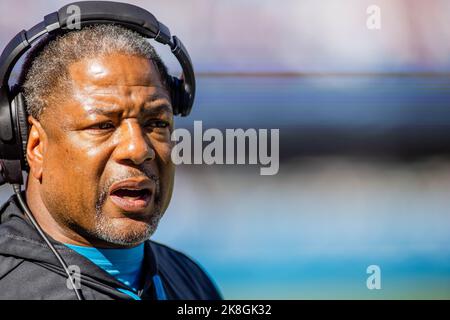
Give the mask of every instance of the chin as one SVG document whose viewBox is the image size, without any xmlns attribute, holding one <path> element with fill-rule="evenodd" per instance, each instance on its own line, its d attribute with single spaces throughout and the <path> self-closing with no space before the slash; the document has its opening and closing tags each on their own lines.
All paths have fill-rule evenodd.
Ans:
<svg viewBox="0 0 450 320">
<path fill-rule="evenodd" d="M 120 218 L 102 220 L 97 223 L 95 230 L 95 236 L 104 241 L 113 244 L 126 246 L 137 245 L 149 239 L 153 234 L 155 232 L 159 222 L 159 217 L 152 216 L 154 219 L 145 219 L 151 221 L 142 221 L 129 218 Z"/>
</svg>

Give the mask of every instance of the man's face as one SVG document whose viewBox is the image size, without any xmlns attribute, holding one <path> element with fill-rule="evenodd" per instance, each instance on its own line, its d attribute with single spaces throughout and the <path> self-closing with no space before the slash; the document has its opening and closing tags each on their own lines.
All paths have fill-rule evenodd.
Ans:
<svg viewBox="0 0 450 320">
<path fill-rule="evenodd" d="M 144 58 L 116 53 L 102 57 L 85 59 L 68 66 L 73 89 L 58 105 L 51 105 L 43 112 L 41 122 L 48 140 L 44 154 L 41 184 L 41 197 L 48 210 L 59 225 L 95 242 L 125 246 L 135 245 L 147 239 L 154 231 L 171 198 L 175 168 L 170 157 L 172 146 L 170 136 L 173 129 L 173 115 L 168 92 L 162 85 L 157 69 L 152 62 Z"/>
</svg>

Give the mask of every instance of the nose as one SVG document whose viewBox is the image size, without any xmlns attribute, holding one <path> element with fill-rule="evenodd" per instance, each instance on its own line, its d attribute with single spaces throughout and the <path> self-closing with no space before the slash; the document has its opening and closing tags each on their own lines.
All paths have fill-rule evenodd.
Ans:
<svg viewBox="0 0 450 320">
<path fill-rule="evenodd" d="M 114 152 L 114 157 L 117 162 L 125 163 L 127 162 L 136 165 L 140 165 L 149 160 L 153 160 L 155 157 L 155 151 L 152 146 L 149 139 L 137 121 L 133 119 L 127 119 L 122 124 L 119 135 L 119 141 Z"/>
</svg>

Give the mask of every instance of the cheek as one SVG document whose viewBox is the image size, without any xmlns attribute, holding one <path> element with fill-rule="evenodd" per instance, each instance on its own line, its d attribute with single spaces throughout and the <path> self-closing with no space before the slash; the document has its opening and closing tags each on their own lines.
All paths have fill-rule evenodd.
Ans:
<svg viewBox="0 0 450 320">
<path fill-rule="evenodd" d="M 97 194 L 98 183 L 101 174 L 102 156 L 102 150 L 98 148 L 86 147 L 79 143 L 74 143 L 74 141 L 69 140 L 59 142 L 58 145 L 49 146 L 48 154 L 46 157 L 46 165 L 44 169 L 49 180 L 55 180 L 50 182 L 54 187 L 70 195 L 71 199 L 83 198 L 86 203 L 90 203 L 89 199 L 94 198 Z"/>
<path fill-rule="evenodd" d="M 70 166 L 69 170 L 73 171 L 76 175 L 88 177 L 93 177 L 98 181 L 109 158 L 110 150 L 110 146 L 104 143 L 94 143 L 85 139 L 82 134 L 74 133 L 69 135 L 66 142 L 62 147 L 67 158 L 69 160 L 67 165 Z"/>
<path fill-rule="evenodd" d="M 174 145 L 171 141 L 170 142 L 160 143 L 157 146 L 155 143 L 154 148 L 158 156 L 164 164 L 167 164 L 172 163 L 171 158 L 171 152 Z"/>
<path fill-rule="evenodd" d="M 164 212 L 168 206 L 172 195 L 173 188 L 174 182 L 175 166 L 171 159 L 171 153 L 173 146 L 173 142 L 168 143 L 163 143 L 157 146 L 158 147 L 154 146 L 158 159 L 159 174 L 161 189 L 161 197 L 162 211 Z"/>
<path fill-rule="evenodd" d="M 85 211 L 82 207 L 86 202 L 80 200 L 87 196 L 81 193 L 86 191 L 86 179 L 85 174 L 75 168 L 76 157 L 69 147 L 65 147 L 61 144 L 57 145 L 53 145 L 49 144 L 47 151 L 45 155 L 42 179 L 42 194 L 44 203 L 51 213 L 55 215 L 55 219 L 62 221 L 75 221 L 78 223 L 83 220 L 82 216 Z"/>
<path fill-rule="evenodd" d="M 172 141 L 166 141 L 164 142 L 153 143 L 153 148 L 155 151 L 160 174 L 162 182 L 173 176 L 174 172 L 174 165 L 171 159 L 171 152 L 174 145 Z"/>
</svg>

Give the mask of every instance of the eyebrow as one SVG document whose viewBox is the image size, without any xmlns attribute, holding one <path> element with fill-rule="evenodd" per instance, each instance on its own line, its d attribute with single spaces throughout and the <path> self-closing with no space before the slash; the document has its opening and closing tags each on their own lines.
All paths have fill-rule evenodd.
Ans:
<svg viewBox="0 0 450 320">
<path fill-rule="evenodd" d="M 170 114 L 172 114 L 172 109 L 170 105 L 166 103 L 163 103 L 156 106 L 149 107 L 145 108 L 145 107 L 140 111 L 146 115 L 160 115 L 165 113 Z M 122 111 L 120 108 L 112 107 L 110 108 L 93 108 L 87 111 L 86 114 L 89 115 L 96 114 L 94 115 L 99 115 L 110 116 L 118 113 Z"/>
</svg>

